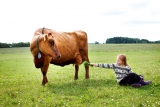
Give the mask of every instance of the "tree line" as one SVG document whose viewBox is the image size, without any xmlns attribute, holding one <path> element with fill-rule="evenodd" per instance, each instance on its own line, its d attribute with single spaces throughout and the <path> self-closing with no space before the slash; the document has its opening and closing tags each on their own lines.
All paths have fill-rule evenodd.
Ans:
<svg viewBox="0 0 160 107">
<path fill-rule="evenodd" d="M 21 42 L 17 43 L 10 43 L 12 44 L 8 43 L 10 44 L 6 43 L 0 43 L 0 48 L 6 48 L 19 47 L 29 47 L 30 45 L 30 43 L 28 42 Z"/>
<path fill-rule="evenodd" d="M 129 43 L 127 44 L 132 43 L 160 43 L 160 39 L 159 41 L 150 41 L 146 39 L 131 38 L 125 37 L 114 37 L 112 38 L 108 38 L 105 43 L 108 44 L 112 43 L 113 44 L 126 44 Z M 29 47 L 30 46 L 30 42 L 20 42 L 18 43 L 8 43 L 10 44 L 6 43 L 0 43 L 0 48 L 5 48 L 20 47 Z M 99 44 L 99 42 L 97 41 L 95 41 L 95 44 Z"/>
<path fill-rule="evenodd" d="M 160 41 L 150 41 L 146 39 L 130 38 L 126 37 L 112 37 L 114 38 L 110 38 L 106 40 L 106 44 L 111 44 L 109 43 L 117 44 L 121 44 L 134 43 L 160 43 Z"/>
</svg>

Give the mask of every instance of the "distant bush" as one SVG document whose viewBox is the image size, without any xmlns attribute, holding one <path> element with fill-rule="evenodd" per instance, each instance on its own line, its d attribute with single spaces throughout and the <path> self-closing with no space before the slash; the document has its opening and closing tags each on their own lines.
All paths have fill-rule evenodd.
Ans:
<svg viewBox="0 0 160 107">
<path fill-rule="evenodd" d="M 0 48 L 5 48 L 18 47 L 29 47 L 30 45 L 30 43 L 28 42 L 21 42 L 17 43 L 14 43 L 10 44 L 4 43 L 0 43 Z"/>
<path fill-rule="evenodd" d="M 11 44 L 4 43 L 0 43 L 0 48 L 10 48 L 11 46 Z"/>
<path fill-rule="evenodd" d="M 20 42 L 18 43 L 12 43 L 12 47 L 29 47 L 30 45 L 30 43 L 28 42 L 23 43 L 25 42 Z"/>
<path fill-rule="evenodd" d="M 106 40 L 106 44 L 109 43 L 113 43 L 117 44 L 121 43 L 125 44 L 130 43 L 152 43 L 146 39 L 141 39 L 141 40 L 137 38 L 133 38 L 123 37 L 112 37 L 114 38 L 110 38 Z"/>
</svg>

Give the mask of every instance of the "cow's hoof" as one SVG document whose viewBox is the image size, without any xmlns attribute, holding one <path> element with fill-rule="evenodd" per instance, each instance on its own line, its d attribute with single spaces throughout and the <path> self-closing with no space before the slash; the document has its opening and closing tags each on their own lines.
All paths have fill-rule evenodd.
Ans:
<svg viewBox="0 0 160 107">
<path fill-rule="evenodd" d="M 86 78 L 85 76 L 85 79 L 89 79 L 88 75 Z"/>
<path fill-rule="evenodd" d="M 90 78 L 86 78 L 83 80 L 88 80 Z"/>
<path fill-rule="evenodd" d="M 42 83 L 41 85 L 44 86 L 46 85 Z"/>
<path fill-rule="evenodd" d="M 74 80 L 78 80 L 78 78 L 74 78 Z"/>
<path fill-rule="evenodd" d="M 42 82 L 42 86 L 46 86 L 45 85 L 48 81 L 44 82 Z"/>
</svg>

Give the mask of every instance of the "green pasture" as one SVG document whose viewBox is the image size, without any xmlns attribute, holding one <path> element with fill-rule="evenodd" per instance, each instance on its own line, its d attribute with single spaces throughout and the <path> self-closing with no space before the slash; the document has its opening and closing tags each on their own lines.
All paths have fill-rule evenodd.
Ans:
<svg viewBox="0 0 160 107">
<path fill-rule="evenodd" d="M 1 48 L 0 51 L 0 107 L 159 107 L 160 105 L 160 44 L 96 44 L 89 44 L 89 56 L 90 62 L 95 63 L 114 63 L 116 60 L 116 56 L 121 53 L 126 54 L 128 62 L 134 72 L 138 74 L 144 75 L 145 80 L 153 80 L 152 84 L 139 88 L 135 88 L 128 86 L 119 86 L 116 81 L 115 75 L 112 69 L 99 68 L 95 67 L 90 67 L 90 78 L 85 81 L 85 70 L 83 65 L 80 66 L 79 73 L 79 79 L 74 81 L 74 69 L 73 65 L 70 65 L 63 67 L 52 65 L 49 66 L 49 69 L 47 74 L 49 82 L 45 86 L 41 86 L 42 76 L 40 69 L 35 69 L 33 61 L 32 56 L 29 50 L 29 47 L 25 48 Z"/>
</svg>

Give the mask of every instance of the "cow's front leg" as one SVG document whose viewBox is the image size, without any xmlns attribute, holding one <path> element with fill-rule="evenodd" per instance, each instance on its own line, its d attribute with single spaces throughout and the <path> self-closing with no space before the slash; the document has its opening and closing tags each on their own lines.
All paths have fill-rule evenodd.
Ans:
<svg viewBox="0 0 160 107">
<path fill-rule="evenodd" d="M 43 77 L 42 84 L 43 86 L 48 82 L 47 75 L 48 68 L 51 60 L 51 58 L 45 58 L 43 66 L 42 65 L 41 70 Z"/>
<path fill-rule="evenodd" d="M 47 72 L 43 72 L 42 70 L 43 78 L 42 83 L 43 87 L 48 81 L 47 76 L 46 77 Z"/>
<path fill-rule="evenodd" d="M 77 80 L 78 78 L 78 74 L 79 66 L 77 65 L 75 65 L 75 75 L 74 79 Z"/>
</svg>

